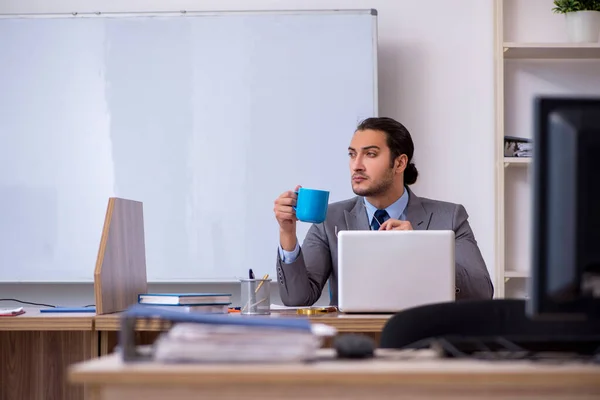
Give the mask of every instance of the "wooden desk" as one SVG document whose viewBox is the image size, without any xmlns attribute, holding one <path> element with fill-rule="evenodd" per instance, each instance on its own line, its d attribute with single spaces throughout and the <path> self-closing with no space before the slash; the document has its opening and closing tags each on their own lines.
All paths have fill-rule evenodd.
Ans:
<svg viewBox="0 0 600 400">
<path fill-rule="evenodd" d="M 302 316 L 290 311 L 277 311 L 270 314 L 270 318 L 287 317 L 308 318 L 313 321 L 329 325 L 336 328 L 341 333 L 363 333 L 372 337 L 378 342 L 383 327 L 391 316 L 388 314 L 375 314 L 373 315 L 357 314 L 330 313 L 311 316 Z M 117 332 L 120 328 L 120 313 L 100 315 L 95 317 L 95 329 L 100 333 L 100 355 L 104 355 L 109 354 L 113 350 L 117 343 Z M 139 323 L 136 329 L 139 333 L 138 338 L 140 344 L 148 344 L 152 343 L 160 332 L 165 330 L 168 326 L 157 320 L 152 320 L 147 323 Z M 240 314 L 229 314 L 233 318 L 243 317 L 252 318 L 252 316 L 240 316 Z"/>
<path fill-rule="evenodd" d="M 101 400 L 141 399 L 148 400 L 212 398 L 237 399 L 345 399 L 452 399 L 456 400 L 475 399 L 567 399 L 571 400 L 596 399 L 600 398 L 600 366 L 573 364 L 556 365 L 524 362 L 489 362 L 466 360 L 440 360 L 427 351 L 411 352 L 379 351 L 377 359 L 362 361 L 349 361 L 335 360 L 331 349 L 323 349 L 323 360 L 314 363 L 278 364 L 230 364 L 164 365 L 152 363 L 123 364 L 117 354 L 112 355 L 76 365 L 70 369 L 69 378 L 72 382 L 86 385 L 90 398 Z"/>
<path fill-rule="evenodd" d="M 0 317 L 0 377 L 2 381 L 0 388 L 0 399 L 26 399 L 30 400 L 63 399 L 83 399 L 84 391 L 81 386 L 72 386 L 67 381 L 67 368 L 72 364 L 90 359 L 98 356 L 98 340 L 93 328 L 95 313 L 65 314 L 58 313 L 42 314 L 36 309 L 26 309 L 26 313 L 15 317 Z"/>
</svg>

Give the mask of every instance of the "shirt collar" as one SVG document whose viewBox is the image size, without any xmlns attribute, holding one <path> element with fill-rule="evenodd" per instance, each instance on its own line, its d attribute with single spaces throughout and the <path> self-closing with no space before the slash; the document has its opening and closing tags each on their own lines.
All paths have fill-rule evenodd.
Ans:
<svg viewBox="0 0 600 400">
<path fill-rule="evenodd" d="M 390 218 L 395 219 L 402 220 L 406 219 L 404 213 L 409 200 L 408 189 L 405 187 L 403 195 L 397 200 L 385 209 L 390 217 Z M 377 208 L 367 201 L 365 196 L 364 202 L 367 213 L 369 224 L 372 220 L 375 212 Z"/>
</svg>

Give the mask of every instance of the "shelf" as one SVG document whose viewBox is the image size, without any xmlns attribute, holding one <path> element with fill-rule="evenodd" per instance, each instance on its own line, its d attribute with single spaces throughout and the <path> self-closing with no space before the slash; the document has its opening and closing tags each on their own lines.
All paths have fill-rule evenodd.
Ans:
<svg viewBox="0 0 600 400">
<path fill-rule="evenodd" d="M 530 273 L 526 271 L 511 271 L 507 270 L 506 272 L 505 270 L 504 277 L 507 278 L 528 278 L 530 277 Z"/>
<path fill-rule="evenodd" d="M 507 167 L 512 165 L 517 166 L 526 166 L 531 164 L 532 162 L 532 158 L 530 157 L 504 157 L 504 166 Z"/>
<path fill-rule="evenodd" d="M 600 60 L 600 43 L 524 43 L 504 42 L 504 59 L 596 59 Z"/>
</svg>

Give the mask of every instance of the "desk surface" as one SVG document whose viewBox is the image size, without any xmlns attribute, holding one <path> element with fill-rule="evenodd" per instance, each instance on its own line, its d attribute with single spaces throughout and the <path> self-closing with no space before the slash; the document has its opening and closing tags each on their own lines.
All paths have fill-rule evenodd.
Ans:
<svg viewBox="0 0 600 400">
<path fill-rule="evenodd" d="M 298 315 L 294 312 L 286 311 L 278 311 L 273 313 L 269 316 L 273 318 L 284 317 L 308 318 L 312 321 L 318 322 L 335 327 L 340 332 L 381 332 L 385 324 L 391 316 L 390 314 L 354 314 L 330 313 L 307 316 Z M 121 313 L 115 313 L 95 316 L 95 328 L 99 331 L 115 331 L 120 329 L 120 317 Z M 157 331 L 164 330 L 164 325 L 157 320 L 152 320 L 142 324 L 138 324 L 138 330 L 147 331 Z M 233 318 L 252 318 L 252 316 L 242 316 L 239 314 L 229 314 Z"/>
<path fill-rule="evenodd" d="M 40 313 L 39 309 L 33 308 L 25 308 L 26 313 L 16 316 L 4 316 L 0 317 L 0 331 L 69 331 L 92 330 L 94 323 L 95 313 Z"/>
<path fill-rule="evenodd" d="M 40 313 L 39 309 L 33 308 L 25 308 L 25 314 L 12 317 L 0 317 L 0 331 L 43 330 L 69 331 L 80 330 L 90 330 L 94 328 L 99 331 L 118 331 L 120 327 L 120 319 L 121 313 L 98 315 L 91 313 Z M 312 321 L 323 323 L 335 327 L 340 332 L 380 332 L 391 315 L 383 314 L 353 314 L 331 313 L 308 316 L 302 316 L 289 311 L 271 313 L 270 318 L 287 317 L 308 318 Z M 164 330 L 164 324 L 157 320 L 152 320 L 145 324 L 140 324 L 139 330 L 148 331 L 159 331 Z M 229 314 L 233 318 L 245 317 L 252 318 L 252 316 L 241 316 L 237 314 Z"/>
<path fill-rule="evenodd" d="M 114 354 L 74 365 L 69 371 L 69 378 L 73 383 L 98 384 L 132 384 L 183 385 L 232 384 L 232 375 L 236 384 L 259 384 L 263 385 L 289 383 L 307 385 L 322 384 L 417 385 L 501 385 L 515 387 L 526 387 L 539 386 L 544 388 L 569 386 L 592 389 L 600 395 L 600 365 L 569 363 L 548 364 L 523 361 L 506 361 L 490 362 L 473 360 L 439 359 L 429 350 L 409 351 L 378 350 L 376 359 L 357 361 L 347 361 L 335 359 L 333 349 L 324 349 L 319 351 L 320 361 L 311 363 L 257 364 L 162 364 L 154 362 L 126 364 L 121 361 L 120 354 Z"/>
</svg>

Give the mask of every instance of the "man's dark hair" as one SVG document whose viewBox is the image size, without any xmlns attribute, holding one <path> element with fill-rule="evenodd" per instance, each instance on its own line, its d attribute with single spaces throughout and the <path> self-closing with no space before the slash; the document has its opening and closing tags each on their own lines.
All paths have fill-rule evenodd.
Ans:
<svg viewBox="0 0 600 400">
<path fill-rule="evenodd" d="M 408 164 L 404 172 L 404 184 L 409 185 L 416 183 L 418 172 L 415 165 L 411 162 L 414 154 L 414 145 L 410 134 L 406 128 L 400 123 L 392 118 L 384 117 L 372 117 L 364 120 L 357 126 L 357 131 L 368 130 L 375 130 L 384 132 L 386 136 L 386 141 L 391 153 L 391 158 L 390 163 L 392 168 L 396 158 L 403 154 L 407 156 L 408 160 Z"/>
</svg>

